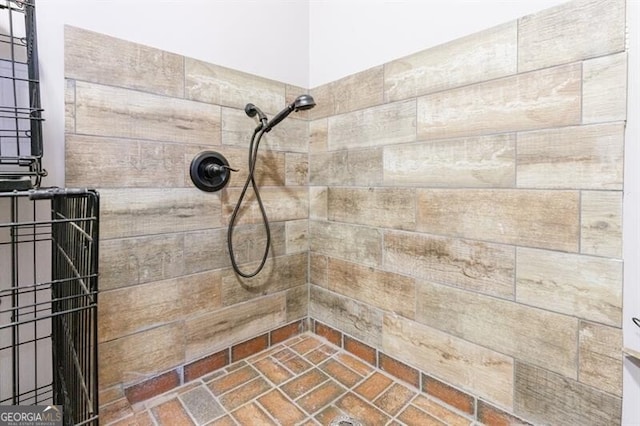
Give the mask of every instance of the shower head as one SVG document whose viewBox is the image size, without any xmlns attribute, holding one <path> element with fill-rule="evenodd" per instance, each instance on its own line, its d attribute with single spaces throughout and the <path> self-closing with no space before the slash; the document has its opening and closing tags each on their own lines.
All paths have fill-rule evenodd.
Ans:
<svg viewBox="0 0 640 426">
<path fill-rule="evenodd" d="M 290 104 L 284 109 L 275 116 L 274 116 L 270 122 L 269 121 L 264 129 L 265 133 L 270 131 L 274 127 L 287 117 L 291 112 L 295 111 L 299 111 L 311 109 L 315 106 L 315 102 L 312 96 L 304 94 L 299 96 Z"/>
<path fill-rule="evenodd" d="M 264 123 L 266 123 L 267 119 L 266 115 L 257 107 L 253 104 L 252 103 L 248 103 L 245 107 L 245 113 L 250 117 L 254 117 L 258 115 L 259 120 Z"/>
<path fill-rule="evenodd" d="M 312 96 L 305 94 L 303 94 L 296 98 L 294 102 L 293 101 L 294 109 L 297 113 L 297 111 L 307 110 L 313 108 L 316 104 Z"/>
</svg>

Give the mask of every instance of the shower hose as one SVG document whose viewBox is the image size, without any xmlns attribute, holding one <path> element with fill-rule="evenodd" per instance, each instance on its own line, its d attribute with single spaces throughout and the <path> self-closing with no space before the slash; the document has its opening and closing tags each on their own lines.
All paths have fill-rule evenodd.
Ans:
<svg viewBox="0 0 640 426">
<path fill-rule="evenodd" d="M 250 142 L 248 163 L 249 169 L 248 176 L 236 205 L 231 216 L 228 228 L 227 241 L 228 249 L 233 269 L 240 276 L 246 278 L 251 278 L 257 275 L 263 268 L 267 260 L 271 239 L 269 222 L 266 213 L 259 191 L 254 178 L 254 173 L 257 160 L 258 149 L 261 139 L 265 132 L 265 125 L 260 125 L 254 131 Z M 256 270 L 250 273 L 243 272 L 238 266 L 233 249 L 233 231 L 242 202 L 246 194 L 249 184 L 251 184 L 260 209 L 266 233 L 266 243 L 262 259 Z"/>
</svg>

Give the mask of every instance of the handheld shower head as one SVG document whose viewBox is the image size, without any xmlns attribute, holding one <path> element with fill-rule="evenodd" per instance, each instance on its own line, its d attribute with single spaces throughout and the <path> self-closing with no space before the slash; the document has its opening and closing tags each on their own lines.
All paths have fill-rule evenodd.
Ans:
<svg viewBox="0 0 640 426">
<path fill-rule="evenodd" d="M 295 111 L 299 111 L 311 109 L 315 106 L 315 102 L 312 96 L 304 94 L 299 96 L 290 104 L 284 109 L 275 116 L 274 116 L 270 122 L 268 122 L 264 130 L 265 133 L 270 132 L 269 131 L 287 117 L 291 112 Z"/>
<path fill-rule="evenodd" d="M 257 107 L 253 104 L 252 103 L 248 103 L 245 107 L 245 113 L 250 117 L 255 117 L 257 114 L 260 121 L 266 123 L 267 119 L 266 115 Z"/>
<path fill-rule="evenodd" d="M 307 110 L 313 108 L 316 104 L 312 96 L 305 94 L 303 94 L 296 98 L 294 102 L 293 101 L 294 108 L 296 112 L 298 111 Z"/>
</svg>

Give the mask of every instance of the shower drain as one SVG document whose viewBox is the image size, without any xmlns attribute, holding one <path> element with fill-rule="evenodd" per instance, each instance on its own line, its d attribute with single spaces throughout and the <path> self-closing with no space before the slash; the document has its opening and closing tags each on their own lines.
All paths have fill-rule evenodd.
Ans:
<svg viewBox="0 0 640 426">
<path fill-rule="evenodd" d="M 362 426 L 362 423 L 350 417 L 346 416 L 340 416 L 336 418 L 330 423 L 330 426 Z"/>
</svg>

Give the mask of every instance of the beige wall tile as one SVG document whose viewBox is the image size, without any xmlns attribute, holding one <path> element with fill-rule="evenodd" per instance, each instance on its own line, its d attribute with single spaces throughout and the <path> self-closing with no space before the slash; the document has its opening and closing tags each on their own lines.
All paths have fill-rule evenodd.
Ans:
<svg viewBox="0 0 640 426">
<path fill-rule="evenodd" d="M 83 187 L 117 188 L 134 187 L 181 187 L 185 186 L 184 173 L 184 146 L 176 144 L 119 139 L 66 134 L 65 157 L 66 184 L 70 186 Z"/>
<path fill-rule="evenodd" d="M 309 128 L 308 121 L 296 117 L 294 113 L 275 127 L 261 139 L 259 153 L 268 150 L 298 152 L 303 153 L 308 152 L 309 136 Z M 245 114 L 244 110 L 229 108 L 222 108 L 222 144 L 246 148 L 248 153 L 251 138 L 256 125 L 256 120 L 249 117 Z"/>
<path fill-rule="evenodd" d="M 227 228 L 189 232 L 185 234 L 185 273 L 193 273 L 207 270 L 231 267 L 227 246 Z M 234 227 L 233 234 L 234 250 L 236 261 L 240 264 L 258 261 L 262 259 L 266 242 L 266 235 L 263 223 L 254 225 L 245 225 Z M 275 222 L 270 224 L 271 238 L 270 255 L 279 256 L 285 254 L 286 245 L 285 238 L 285 222 Z"/>
<path fill-rule="evenodd" d="M 275 113 L 281 110 L 285 105 L 285 84 L 246 73 L 185 57 L 185 92 L 187 98 L 204 102 L 237 108 L 243 111 L 247 103 L 253 103 L 266 113 Z"/>
<path fill-rule="evenodd" d="M 333 258 L 328 258 L 328 289 L 362 302 L 390 312 L 396 313 L 411 319 L 415 318 L 415 286 L 414 279 L 396 274 L 367 267 Z"/>
<path fill-rule="evenodd" d="M 415 217 L 416 213 L 415 202 L 415 190 L 398 188 L 349 188 L 329 187 L 328 192 L 328 219 L 334 221 L 389 228 L 408 229 L 415 229 Z"/>
<path fill-rule="evenodd" d="M 199 190 L 186 188 L 166 188 L 162 189 L 150 188 L 141 189 L 135 188 L 127 189 L 100 189 L 101 201 L 101 212 L 100 235 L 102 239 L 186 231 L 207 228 L 221 227 L 221 209 L 220 196 L 216 194 L 205 194 Z"/>
<path fill-rule="evenodd" d="M 310 154 L 310 181 L 312 185 L 332 185 L 343 186 L 347 185 L 360 186 L 370 186 L 381 185 L 383 180 L 383 152 L 382 148 L 371 148 L 373 149 L 351 150 L 344 150 L 333 152 Z"/>
<path fill-rule="evenodd" d="M 572 191 L 479 190 L 456 190 L 435 189 L 418 191 L 417 230 L 430 233 L 513 244 L 570 251 L 578 251 L 579 234 L 579 193 Z"/>
<path fill-rule="evenodd" d="M 223 155 L 227 160 L 232 168 L 239 170 L 231 173 L 228 187 L 240 187 L 244 186 L 249 172 L 248 159 L 248 142 L 246 147 L 222 146 L 224 147 L 203 147 L 189 146 L 185 147 L 185 159 L 186 183 L 189 187 L 193 185 L 189 175 L 189 169 L 191 162 L 197 154 L 203 151 L 216 151 Z M 268 186 L 281 186 L 285 185 L 286 174 L 285 169 L 285 153 L 262 149 L 259 150 L 258 159 L 255 166 L 254 175 L 255 182 L 259 187 Z"/>
<path fill-rule="evenodd" d="M 64 47 L 65 63 L 65 77 L 70 78 L 115 86 L 130 88 L 163 95 L 182 98 L 184 94 L 184 60 L 182 56 L 128 41 L 70 26 L 65 26 L 65 43 Z"/>
<path fill-rule="evenodd" d="M 125 337 L 100 344 L 98 349 L 99 381 L 102 388 L 118 383 L 126 383 L 131 384 L 143 381 L 171 368 L 184 363 L 185 356 L 184 325 L 181 321 L 148 330 Z"/>
<path fill-rule="evenodd" d="M 414 141 L 416 137 L 416 100 L 398 102 L 365 109 L 330 117 L 328 124 L 328 149 L 333 150 L 370 147 Z"/>
<path fill-rule="evenodd" d="M 309 173 L 309 167 L 308 154 L 286 153 L 286 185 L 303 186 L 308 185 L 309 181 L 308 177 Z"/>
<path fill-rule="evenodd" d="M 380 347 L 382 334 L 382 312 L 375 308 L 365 304 L 323 289 L 314 285 L 310 285 L 309 316 L 343 332 L 347 333 L 365 343 L 376 348 Z"/>
<path fill-rule="evenodd" d="M 167 235 L 147 236 L 133 238 L 105 240 L 100 242 L 100 280 L 99 285 L 101 291 L 134 285 L 171 278 L 183 275 L 184 270 L 183 251 L 185 237 L 181 234 L 165 234 Z"/>
<path fill-rule="evenodd" d="M 486 81 L 515 73 L 517 65 L 517 21 L 512 22 L 464 37 L 385 64 L 385 100 L 394 101 L 482 81 Z"/>
<path fill-rule="evenodd" d="M 622 333 L 620 329 L 587 322 L 581 322 L 579 340 L 579 366 L 578 377 L 580 382 L 593 386 L 599 389 L 622 397 Z"/>
<path fill-rule="evenodd" d="M 591 123 L 615 121 L 624 121 L 626 117 L 627 84 L 627 54 L 625 52 L 614 55 L 588 60 L 583 63 L 583 123 Z"/>
<path fill-rule="evenodd" d="M 333 99 L 334 103 L 333 114 L 341 114 L 378 105 L 383 102 L 383 66 L 377 66 L 330 83 L 331 90 L 334 94 Z"/>
<path fill-rule="evenodd" d="M 309 226 L 310 251 L 319 253 L 370 266 L 380 266 L 382 261 L 382 231 L 374 228 L 328 222 L 310 221 Z"/>
<path fill-rule="evenodd" d="M 542 369 L 524 363 L 516 362 L 515 369 L 515 396 L 514 401 L 515 413 L 535 423 L 566 425 L 603 425 L 620 424 L 622 404 L 620 398 L 610 395 L 574 381 Z"/>
<path fill-rule="evenodd" d="M 217 270 L 204 273 L 119 289 L 100 292 L 98 319 L 99 342 L 108 341 L 191 316 L 213 310 L 222 306 L 221 275 Z"/>
<path fill-rule="evenodd" d="M 323 186 L 321 187 L 309 187 L 310 209 L 309 215 L 310 219 L 321 220 L 327 220 L 328 216 L 328 188 Z"/>
<path fill-rule="evenodd" d="M 521 72 L 613 53 L 625 50 L 625 0 L 581 0 L 563 4 L 520 19 L 518 38 L 518 71 Z"/>
<path fill-rule="evenodd" d="M 515 248 L 513 247 L 468 240 L 405 232 L 384 231 L 383 260 L 384 268 L 391 271 L 412 275 L 419 278 L 442 283 L 504 298 L 512 299 L 514 295 L 515 257 Z"/>
<path fill-rule="evenodd" d="M 206 145 L 220 145 L 220 107 L 211 105 L 131 90 L 76 81 L 76 129 L 78 133 L 102 136 L 155 140 Z"/>
<path fill-rule="evenodd" d="M 517 187 L 545 188 L 622 189 L 623 175 L 624 123 L 569 127 L 531 132 L 519 133 L 517 145 Z"/>
<path fill-rule="evenodd" d="M 266 187 L 260 188 L 260 195 L 269 220 L 273 222 L 308 218 L 309 210 L 309 195 L 306 187 L 288 187 Z M 253 192 L 248 191 L 245 196 L 237 217 L 236 224 L 250 224 L 262 223 L 263 220 L 260 209 Z M 222 193 L 222 209 L 223 223 L 228 224 L 241 192 L 241 188 L 226 188 Z"/>
<path fill-rule="evenodd" d="M 449 138 L 545 128 L 579 124 L 581 119 L 581 64 L 573 64 L 514 76 L 436 93 L 422 97 L 417 99 L 417 118 L 418 122 L 417 135 L 419 139 Z"/>
<path fill-rule="evenodd" d="M 309 257 L 310 267 L 309 266 L 310 274 L 310 283 L 326 288 L 328 287 L 328 257 L 324 255 L 318 254 L 310 251 Z"/>
<path fill-rule="evenodd" d="M 622 192 L 584 191 L 581 194 L 581 253 L 618 258 L 622 258 L 622 207 L 623 197 Z"/>
<path fill-rule="evenodd" d="M 75 133 L 75 80 L 65 79 L 65 133 Z"/>
<path fill-rule="evenodd" d="M 409 185 L 439 187 L 513 187 L 515 180 L 515 155 L 516 139 L 514 134 L 503 134 L 451 140 L 430 141 L 384 147 L 384 184 L 389 185 Z"/>
<path fill-rule="evenodd" d="M 256 277 L 246 279 L 239 276 L 231 269 L 227 269 L 223 272 L 222 285 L 222 299 L 224 306 L 230 306 L 269 294 L 275 293 L 290 289 L 307 283 L 308 256 L 305 252 L 292 255 L 276 257 L 270 257 L 266 263 L 264 269 Z M 250 264 L 240 265 L 242 270 L 246 273 L 255 271 L 259 265 L 259 261 Z"/>
<path fill-rule="evenodd" d="M 228 254 L 227 245 L 227 228 L 217 228 L 184 233 L 184 265 L 185 273 L 188 274 L 228 267 L 231 265 Z M 240 259 L 244 259 L 245 250 L 239 250 L 234 247 L 234 251 Z M 265 236 L 260 239 L 261 247 L 264 245 Z M 275 240 L 277 238 L 278 232 L 272 232 Z M 238 232 L 245 227 L 240 227 L 234 232 Z M 264 231 L 256 231 L 256 233 Z"/>
<path fill-rule="evenodd" d="M 324 119 L 315 120 L 309 122 L 309 132 L 310 136 L 309 143 L 309 152 L 313 153 L 326 151 L 328 148 L 328 119 L 324 118 Z"/>
<path fill-rule="evenodd" d="M 581 255 L 523 248 L 518 247 L 517 252 L 516 277 L 516 298 L 518 302 L 614 326 L 621 326 L 622 304 L 622 264 L 621 260 L 599 258 Z"/>
<path fill-rule="evenodd" d="M 544 367 L 568 377 L 576 378 L 577 349 L 576 338 L 578 331 L 578 319 L 504 300 L 465 291 L 424 281 L 417 284 L 417 305 L 416 320 L 422 323 L 458 337 L 527 362 Z"/>
<path fill-rule="evenodd" d="M 383 102 L 383 66 L 378 66 L 348 76 L 339 80 L 312 89 L 311 93 L 318 105 L 312 110 L 310 110 L 310 116 L 313 120 L 333 115 L 340 114 L 374 106 L 379 105 Z"/>
<path fill-rule="evenodd" d="M 282 293 L 264 297 L 189 319 L 185 322 L 186 360 L 189 361 L 256 336 L 284 324 L 286 320 L 286 296 Z"/>
<path fill-rule="evenodd" d="M 286 252 L 289 253 L 307 252 L 309 248 L 308 228 L 309 222 L 307 218 L 303 220 L 287 221 L 286 224 Z"/>
<path fill-rule="evenodd" d="M 286 290 L 286 322 L 289 323 L 299 319 L 308 318 L 308 312 L 309 290 L 308 284 L 305 284 Z"/>
<path fill-rule="evenodd" d="M 504 407 L 510 409 L 513 405 L 513 378 L 514 362 L 512 358 L 447 334 L 437 330 L 391 314 L 385 314 L 383 325 L 383 351 L 387 354 L 437 376 L 447 381 Z"/>
<path fill-rule="evenodd" d="M 317 105 L 313 109 L 309 110 L 309 117 L 311 120 L 315 120 L 329 116 L 334 114 L 335 101 L 334 100 L 335 94 L 330 83 L 311 89 L 310 93 L 313 97 Z"/>
</svg>

